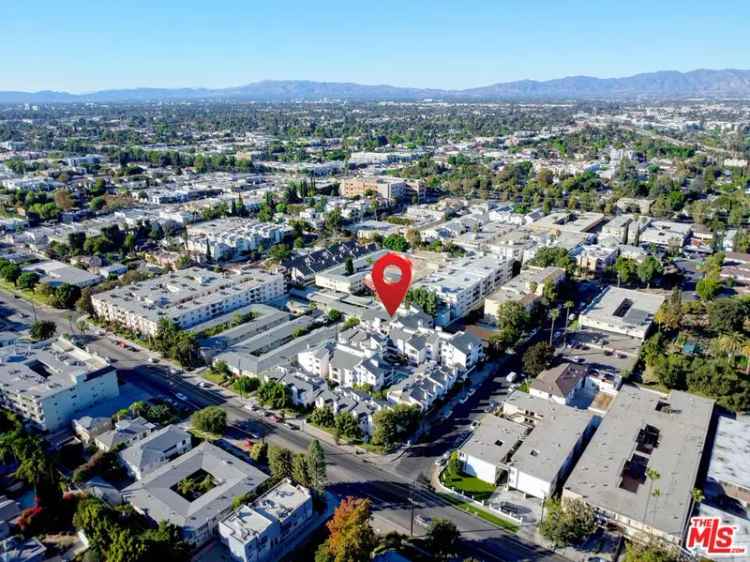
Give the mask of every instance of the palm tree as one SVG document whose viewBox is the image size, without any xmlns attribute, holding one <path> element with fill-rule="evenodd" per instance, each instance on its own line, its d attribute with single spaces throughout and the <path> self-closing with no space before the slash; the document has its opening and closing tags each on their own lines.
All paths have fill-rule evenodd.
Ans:
<svg viewBox="0 0 750 562">
<path fill-rule="evenodd" d="M 735 357 L 737 354 L 742 352 L 745 341 L 743 337 L 738 332 L 733 332 L 726 334 L 719 337 L 717 343 L 718 350 L 726 351 L 731 364 L 733 365 Z"/>
<path fill-rule="evenodd" d="M 563 305 L 566 311 L 564 339 L 564 345 L 566 345 L 569 319 L 570 310 L 574 307 L 574 302 L 567 299 Z"/>
<path fill-rule="evenodd" d="M 555 308 L 550 311 L 551 324 L 550 333 L 550 345 L 552 345 L 553 336 L 554 332 L 554 327 L 556 319 L 558 318 L 560 314 L 559 309 Z"/>
<path fill-rule="evenodd" d="M 745 339 L 742 346 L 741 353 L 745 356 L 746 362 L 746 367 L 745 374 L 750 376 L 750 339 Z"/>
<path fill-rule="evenodd" d="M 693 488 L 691 492 L 692 499 L 695 504 L 698 504 L 702 502 L 705 498 L 703 491 L 698 488 Z"/>
</svg>

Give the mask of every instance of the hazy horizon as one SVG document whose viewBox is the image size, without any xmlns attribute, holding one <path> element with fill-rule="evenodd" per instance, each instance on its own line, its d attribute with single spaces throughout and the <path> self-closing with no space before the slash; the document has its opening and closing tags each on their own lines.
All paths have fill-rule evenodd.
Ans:
<svg viewBox="0 0 750 562">
<path fill-rule="evenodd" d="M 595 4 L 579 1 L 562 4 L 544 1 L 521 6 L 484 2 L 397 3 L 389 0 L 379 3 L 377 9 L 336 1 L 311 6 L 297 0 L 280 5 L 257 5 L 231 0 L 217 8 L 200 2 L 170 0 L 158 3 L 136 0 L 126 5 L 90 4 L 79 0 L 62 3 L 45 0 L 34 3 L 7 0 L 0 8 L 0 30 L 4 38 L 0 53 L 4 63 L 0 89 L 28 92 L 48 90 L 76 93 L 115 89 L 148 88 L 226 88 L 266 80 L 306 80 L 420 88 L 463 89 L 526 79 L 540 81 L 580 75 L 608 78 L 665 70 L 747 68 L 748 40 L 744 23 L 750 19 L 750 4 L 734 1 L 717 6 L 669 1 L 659 3 L 606 1 Z"/>
</svg>

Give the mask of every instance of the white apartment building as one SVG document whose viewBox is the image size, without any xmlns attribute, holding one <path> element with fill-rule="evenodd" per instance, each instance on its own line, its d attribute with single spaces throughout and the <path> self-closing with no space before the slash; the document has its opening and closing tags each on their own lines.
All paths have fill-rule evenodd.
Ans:
<svg viewBox="0 0 750 562">
<path fill-rule="evenodd" d="M 271 562 L 280 559 L 291 550 L 290 545 L 298 544 L 300 538 L 299 533 L 303 531 L 307 523 L 313 519 L 312 497 L 308 489 L 293 484 L 288 478 L 275 487 L 259 497 L 249 505 L 243 505 L 219 523 L 218 530 L 222 541 L 227 547 L 233 559 L 242 562 Z"/>
<path fill-rule="evenodd" d="M 361 291 L 365 288 L 365 279 L 370 275 L 373 263 L 388 252 L 387 250 L 382 250 L 353 260 L 353 267 L 354 271 L 351 275 L 346 273 L 346 264 L 344 263 L 322 272 L 315 274 L 315 284 L 319 287 L 343 293 L 355 294 Z"/>
<path fill-rule="evenodd" d="M 162 319 L 171 320 L 183 328 L 188 328 L 247 305 L 274 301 L 285 294 L 285 283 L 282 275 L 269 273 L 262 270 L 250 270 L 233 274 L 225 274 L 194 267 L 164 275 L 94 295 L 92 301 L 96 315 L 105 320 L 118 323 L 137 332 L 154 336 Z"/>
<path fill-rule="evenodd" d="M 0 405 L 13 411 L 42 430 L 54 431 L 70 423 L 77 412 L 98 402 L 119 396 L 119 390 L 115 368 L 103 359 L 87 352 L 64 339 L 60 339 L 25 348 L 18 346 L 8 346 L 0 349 Z"/>
<path fill-rule="evenodd" d="M 257 250 L 261 245 L 270 246 L 281 242 L 286 234 L 290 233 L 291 229 L 287 226 L 267 223 L 261 223 L 253 219 L 229 217 L 192 225 L 187 228 L 187 249 L 192 254 L 204 256 L 210 251 L 210 257 L 215 260 L 231 259 L 249 251 Z"/>
<path fill-rule="evenodd" d="M 297 360 L 302 370 L 308 373 L 324 378 L 328 377 L 330 368 L 331 351 L 328 345 L 321 345 L 298 353 Z"/>
<path fill-rule="evenodd" d="M 607 332 L 625 335 L 644 340 L 648 334 L 655 316 L 665 299 L 664 295 L 609 286 L 601 293 L 586 307 L 579 317 L 579 323 L 582 328 L 590 328 Z"/>
<path fill-rule="evenodd" d="M 437 296 L 441 304 L 436 321 L 436 325 L 445 326 L 460 318 L 483 305 L 485 297 L 492 293 L 495 289 L 510 279 L 512 275 L 513 261 L 493 255 L 479 257 L 471 256 L 451 262 L 440 270 L 415 283 L 415 287 L 421 287 L 434 292 Z"/>
<path fill-rule="evenodd" d="M 146 474 L 151 472 L 188 451 L 192 448 L 192 439 L 190 433 L 174 425 L 170 425 L 152 433 L 134 443 L 119 453 L 119 457 L 130 475 L 139 480 Z"/>
<path fill-rule="evenodd" d="M 529 396 L 531 395 L 517 391 L 510 394 L 503 406 L 502 417 L 489 414 L 482 417 L 479 425 L 459 449 L 459 456 L 465 473 L 502 488 L 516 490 L 540 499 L 547 499 L 558 490 L 573 467 L 595 425 L 594 417 L 590 413 Z"/>
<path fill-rule="evenodd" d="M 531 267 L 522 271 L 487 297 L 484 302 L 484 320 L 494 324 L 497 320 L 497 313 L 500 305 L 506 302 L 517 302 L 530 310 L 535 302 L 543 296 L 545 284 L 550 283 L 556 287 L 565 279 L 566 273 L 563 268 L 551 266 L 546 268 Z"/>
<path fill-rule="evenodd" d="M 603 226 L 599 235 L 600 239 L 605 237 L 612 238 L 618 241 L 618 243 L 623 244 L 627 242 L 629 225 L 633 222 L 633 215 L 619 215 L 612 219 Z"/>
<path fill-rule="evenodd" d="M 653 245 L 664 247 L 682 248 L 690 235 L 692 230 L 692 225 L 668 221 L 653 221 L 640 234 L 637 242 L 641 245 Z"/>
<path fill-rule="evenodd" d="M 618 254 L 618 248 L 609 246 L 599 245 L 588 245 L 582 247 L 577 250 L 575 256 L 576 264 L 583 270 L 596 273 L 602 273 L 609 267 L 615 264 Z"/>
<path fill-rule="evenodd" d="M 253 492 L 268 476 L 253 466 L 218 447 L 207 442 L 203 443 L 153 471 L 146 474 L 139 480 L 122 490 L 122 498 L 139 513 L 156 522 L 166 521 L 178 527 L 184 540 L 195 546 L 202 546 L 215 535 L 219 524 L 233 511 L 232 504 L 234 498 Z M 209 490 L 191 501 L 180 494 L 178 486 L 184 480 L 201 471 L 210 475 L 215 485 Z"/>
</svg>

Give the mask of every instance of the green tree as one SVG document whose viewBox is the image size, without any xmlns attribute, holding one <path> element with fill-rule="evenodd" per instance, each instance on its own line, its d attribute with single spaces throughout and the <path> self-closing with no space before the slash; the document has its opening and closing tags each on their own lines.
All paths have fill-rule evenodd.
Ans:
<svg viewBox="0 0 750 562">
<path fill-rule="evenodd" d="M 409 244 L 405 237 L 399 234 L 392 234 L 387 236 L 386 236 L 383 242 L 384 247 L 390 250 L 401 252 L 406 252 L 409 248 Z"/>
<path fill-rule="evenodd" d="M 529 260 L 529 265 L 544 267 L 554 266 L 564 268 L 569 276 L 575 272 L 575 262 L 571 257 L 566 249 L 558 246 L 552 246 L 550 247 L 544 247 L 539 249 L 533 259 Z"/>
<path fill-rule="evenodd" d="M 708 312 L 709 324 L 713 330 L 719 333 L 726 333 L 739 332 L 743 330 L 745 319 L 750 311 L 750 307 L 747 302 L 736 298 L 723 298 L 713 302 L 708 305 Z"/>
<path fill-rule="evenodd" d="M 24 272 L 19 275 L 16 281 L 17 286 L 22 289 L 33 290 L 38 283 L 40 279 L 39 275 L 34 272 Z"/>
<path fill-rule="evenodd" d="M 549 367 L 554 353 L 554 348 L 546 342 L 537 342 L 531 346 L 524 352 L 522 360 L 524 371 L 530 375 L 535 377 L 540 373 Z"/>
<path fill-rule="evenodd" d="M 618 281 L 618 287 L 622 284 L 629 284 L 637 275 L 638 265 L 633 259 L 622 256 L 617 258 L 614 266 Z"/>
<path fill-rule="evenodd" d="M 335 417 L 330 407 L 324 406 L 320 408 L 315 407 L 309 418 L 309 422 L 320 427 L 330 428 L 335 426 Z"/>
<path fill-rule="evenodd" d="M 74 285 L 63 283 L 55 289 L 52 301 L 53 306 L 62 309 L 73 309 L 74 305 L 81 295 L 81 289 Z"/>
<path fill-rule="evenodd" d="M 291 451 L 284 448 L 271 445 L 268 449 L 268 465 L 272 476 L 276 478 L 293 478 L 293 455 Z"/>
<path fill-rule="evenodd" d="M 259 388 L 260 382 L 258 378 L 245 376 L 241 376 L 236 379 L 232 385 L 232 388 L 236 391 L 243 397 L 245 397 Z"/>
<path fill-rule="evenodd" d="M 267 461 L 268 444 L 263 441 L 258 442 L 254 443 L 249 453 L 252 460 L 260 464 L 265 464 Z"/>
<path fill-rule="evenodd" d="M 56 331 L 56 325 L 54 322 L 45 320 L 37 320 L 32 325 L 30 329 L 30 335 L 35 341 L 39 341 L 48 339 L 55 335 Z"/>
<path fill-rule="evenodd" d="M 193 414 L 191 419 L 193 427 L 199 430 L 218 435 L 222 435 L 226 429 L 227 423 L 227 415 L 224 410 L 217 406 L 209 406 L 198 411 Z"/>
<path fill-rule="evenodd" d="M 81 292 L 80 297 L 76 300 L 75 305 L 75 309 L 80 312 L 93 316 L 95 313 L 92 300 L 92 290 L 89 288 L 84 288 Z"/>
<path fill-rule="evenodd" d="M 282 243 L 283 244 L 277 244 L 271 247 L 269 251 L 269 256 L 274 259 L 281 261 L 287 259 L 291 256 L 291 249 L 287 245 Z"/>
<path fill-rule="evenodd" d="M 335 309 L 332 309 L 328 311 L 327 317 L 329 321 L 329 322 L 333 323 L 337 322 L 341 319 L 342 315 L 339 311 Z"/>
<path fill-rule="evenodd" d="M 626 545 L 626 550 L 623 562 L 678 562 L 682 559 L 676 549 L 666 546 L 662 543 L 653 543 L 645 544 L 634 542 L 628 542 Z"/>
<path fill-rule="evenodd" d="M 282 409 L 288 407 L 291 403 L 291 397 L 288 388 L 283 383 L 271 380 L 264 383 L 259 387 L 257 394 L 259 400 L 262 404 L 274 409 Z"/>
<path fill-rule="evenodd" d="M 77 231 L 69 233 L 67 237 L 68 245 L 70 248 L 72 253 L 78 254 L 82 252 L 83 250 L 86 239 L 86 233 L 84 232 Z"/>
<path fill-rule="evenodd" d="M 297 484 L 308 488 L 311 487 L 311 483 L 309 475 L 309 469 L 308 469 L 306 456 L 301 453 L 293 455 L 292 462 L 292 467 L 291 472 L 292 480 Z"/>
<path fill-rule="evenodd" d="M 565 499 L 561 501 L 556 499 L 549 499 L 546 503 L 546 515 L 539 528 L 543 536 L 558 546 L 563 546 L 579 544 L 591 535 L 596 529 L 596 519 L 592 508 L 582 501 L 577 499 Z"/>
<path fill-rule="evenodd" d="M 434 318 L 437 314 L 439 303 L 438 298 L 436 293 L 428 289 L 421 287 L 408 290 L 404 301 L 407 306 L 414 304 L 424 312 Z"/>
<path fill-rule="evenodd" d="M 559 309 L 555 308 L 549 311 L 549 315 L 551 320 L 550 331 L 550 347 L 552 344 L 554 333 L 554 329 L 555 323 L 560 314 Z"/>
<path fill-rule="evenodd" d="M 140 560 L 145 551 L 145 547 L 135 531 L 126 527 L 117 527 L 112 530 L 108 541 L 106 558 L 107 562 L 135 562 Z"/>
<path fill-rule="evenodd" d="M 650 288 L 651 283 L 657 276 L 662 274 L 663 270 L 662 263 L 649 254 L 637 267 L 637 274 L 640 281 Z"/>
<path fill-rule="evenodd" d="M 399 404 L 389 409 L 383 409 L 375 413 L 373 420 L 374 425 L 372 439 L 373 444 L 381 446 L 387 449 L 391 449 L 402 442 L 417 429 L 422 411 L 416 406 L 408 406 Z"/>
<path fill-rule="evenodd" d="M 351 439 L 357 439 L 361 438 L 362 434 L 361 430 L 354 415 L 351 412 L 343 411 L 335 415 L 335 422 L 334 426 L 337 434 L 338 435 Z"/>
<path fill-rule="evenodd" d="M 456 526 L 453 522 L 446 519 L 439 518 L 432 521 L 426 536 L 427 548 L 437 560 L 446 560 L 456 553 L 460 534 Z"/>
<path fill-rule="evenodd" d="M 320 493 L 325 487 L 327 480 L 327 465 L 323 448 L 318 440 L 314 439 L 309 445 L 307 450 L 306 463 L 308 474 L 310 487 Z"/>
<path fill-rule="evenodd" d="M 7 263 L 0 267 L 0 275 L 4 279 L 10 283 L 15 284 L 16 282 L 22 274 L 22 270 L 19 265 L 12 263 Z"/>
<path fill-rule="evenodd" d="M 714 274 L 708 274 L 696 283 L 696 292 L 703 301 L 709 301 L 713 300 L 720 290 L 722 286 L 722 282 L 718 276 Z"/>
</svg>

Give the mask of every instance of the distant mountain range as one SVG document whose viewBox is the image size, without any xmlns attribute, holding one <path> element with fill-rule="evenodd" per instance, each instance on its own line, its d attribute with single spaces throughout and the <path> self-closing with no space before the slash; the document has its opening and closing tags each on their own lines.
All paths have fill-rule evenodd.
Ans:
<svg viewBox="0 0 750 562">
<path fill-rule="evenodd" d="M 237 100 L 279 102 L 290 101 L 340 100 L 363 101 L 411 101 L 427 99 L 455 101 L 524 100 L 623 100 L 646 99 L 723 98 L 750 98 L 750 70 L 725 69 L 721 70 L 700 69 L 691 72 L 663 71 L 639 74 L 622 78 L 599 78 L 584 76 L 575 76 L 545 81 L 523 80 L 461 90 L 407 88 L 387 85 L 366 85 L 347 83 L 304 81 L 261 81 L 237 87 L 217 89 L 195 88 L 141 88 L 99 91 L 83 94 L 49 91 L 30 92 L 0 91 L 0 103 L 141 102 L 154 101 L 203 100 Z"/>
</svg>

